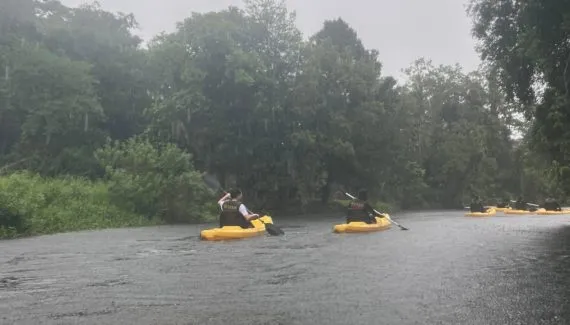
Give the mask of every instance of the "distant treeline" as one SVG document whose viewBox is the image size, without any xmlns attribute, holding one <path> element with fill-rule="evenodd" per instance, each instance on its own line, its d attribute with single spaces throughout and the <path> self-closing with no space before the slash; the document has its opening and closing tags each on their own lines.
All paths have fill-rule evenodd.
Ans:
<svg viewBox="0 0 570 325">
<path fill-rule="evenodd" d="M 150 220 L 171 222 L 203 220 L 215 214 L 214 195 L 202 184 L 201 172 L 215 173 L 226 188 L 241 187 L 251 204 L 275 211 L 328 202 L 337 189 L 353 191 L 366 187 L 375 200 L 387 202 L 399 208 L 460 207 L 474 195 L 489 199 L 523 195 L 532 201 L 548 196 L 564 197 L 564 188 L 558 185 L 567 173 L 570 132 L 566 101 L 570 97 L 566 81 L 566 44 L 559 56 L 546 57 L 550 44 L 536 43 L 532 50 L 515 52 L 524 59 L 523 75 L 513 63 L 516 57 L 505 50 L 514 43 L 523 49 L 530 35 L 500 39 L 501 33 L 513 33 L 517 30 L 493 28 L 506 19 L 495 6 L 508 6 L 509 1 L 475 1 L 471 10 L 487 64 L 480 71 L 465 73 L 457 66 L 436 66 L 421 58 L 406 70 L 408 79 L 400 85 L 390 76 L 382 76 L 378 50 L 365 49 L 356 32 L 342 19 L 325 21 L 320 31 L 305 41 L 282 0 L 249 0 L 243 9 L 231 7 L 220 12 L 196 13 L 178 24 L 175 32 L 157 36 L 145 48 L 134 34 L 135 16 L 106 12 L 97 5 L 68 8 L 57 1 L 9 0 L 0 2 L 0 174 L 0 205 L 4 210 L 0 225 L 23 232 L 41 232 L 47 224 L 29 224 L 39 213 L 22 202 L 26 192 L 15 198 L 11 187 L 41 184 L 46 208 L 61 194 L 53 188 L 74 186 L 81 194 L 65 194 L 69 204 L 95 196 L 110 209 L 103 214 L 87 209 L 73 212 L 84 220 L 92 215 L 100 221 L 60 229 L 113 226 L 101 220 L 138 220 L 124 224 L 146 223 Z M 529 90 L 535 75 L 543 75 L 548 88 L 538 103 Z M 527 113 L 525 120 L 515 118 L 519 112 Z M 559 20 L 549 20 L 545 29 Z M 512 17 L 529 13 L 512 12 Z M 66 215 L 60 223 L 71 222 Z"/>
</svg>

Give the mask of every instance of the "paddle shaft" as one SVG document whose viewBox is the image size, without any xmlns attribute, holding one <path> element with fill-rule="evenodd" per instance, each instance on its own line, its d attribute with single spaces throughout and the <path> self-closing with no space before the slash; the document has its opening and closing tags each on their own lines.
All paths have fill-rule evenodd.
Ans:
<svg viewBox="0 0 570 325">
<path fill-rule="evenodd" d="M 538 204 L 528 203 L 524 203 L 531 206 L 539 207 L 539 206 Z M 515 203 L 518 201 L 510 200 L 510 202 Z"/>
</svg>

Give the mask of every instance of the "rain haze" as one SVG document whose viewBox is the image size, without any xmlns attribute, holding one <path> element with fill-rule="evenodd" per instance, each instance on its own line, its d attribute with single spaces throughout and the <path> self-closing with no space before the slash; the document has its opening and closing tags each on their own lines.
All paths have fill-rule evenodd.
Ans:
<svg viewBox="0 0 570 325">
<path fill-rule="evenodd" d="M 306 37 L 318 31 L 325 20 L 341 17 L 353 27 L 364 42 L 366 47 L 379 50 L 383 68 L 383 74 L 395 76 L 399 79 L 403 77 L 401 70 L 407 67 L 416 59 L 420 57 L 430 58 L 435 64 L 459 64 L 467 71 L 475 70 L 480 62 L 474 48 L 475 43 L 471 36 L 471 22 L 466 13 L 467 0 L 398 0 L 286 0 L 288 7 L 297 13 L 297 25 Z M 244 2 L 237 0 L 98 0 L 104 9 L 116 12 L 133 13 L 140 25 L 140 30 L 136 32 L 147 41 L 162 31 L 173 32 L 176 23 L 191 15 L 192 12 L 204 12 L 221 10 L 231 5 L 242 6 Z M 93 2 L 84 0 L 63 0 L 64 4 L 73 6 Z"/>
<path fill-rule="evenodd" d="M 570 89 L 569 46 L 570 1 L 519 0 L 517 10 L 508 10 L 511 0 L 0 0 L 0 324 L 151 325 L 249 325 L 253 324 L 314 325 L 521 324 L 570 325 Z M 284 9 L 297 13 L 296 25 L 307 41 L 301 41 Z M 475 45 L 488 54 L 482 67 Z M 226 10 L 252 3 L 254 11 Z M 131 13 L 139 23 L 136 30 L 125 30 L 125 23 L 132 27 Z M 467 3 L 473 3 L 473 20 L 467 15 Z M 360 42 L 375 53 L 367 56 Z M 538 83 L 543 91 L 532 92 Z"/>
</svg>

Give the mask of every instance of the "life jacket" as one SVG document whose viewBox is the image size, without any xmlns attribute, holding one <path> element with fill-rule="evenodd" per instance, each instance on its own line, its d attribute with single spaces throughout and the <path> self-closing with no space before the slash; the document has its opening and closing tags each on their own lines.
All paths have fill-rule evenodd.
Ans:
<svg viewBox="0 0 570 325">
<path fill-rule="evenodd" d="M 349 203 L 348 207 L 347 216 L 347 223 L 349 222 L 356 221 L 369 222 L 371 219 L 371 217 L 366 209 L 366 205 L 365 204 L 366 202 L 359 200 L 354 200 Z"/>
<path fill-rule="evenodd" d="M 251 223 L 245 219 L 239 210 L 239 208 L 242 202 L 234 200 L 227 200 L 222 205 L 222 211 L 220 215 L 220 227 L 227 226 L 239 226 L 243 228 L 248 228 L 252 227 Z"/>
</svg>

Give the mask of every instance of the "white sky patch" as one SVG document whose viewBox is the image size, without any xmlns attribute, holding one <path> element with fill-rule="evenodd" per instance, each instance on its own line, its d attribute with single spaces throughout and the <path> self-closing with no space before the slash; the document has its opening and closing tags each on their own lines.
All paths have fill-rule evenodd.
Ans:
<svg viewBox="0 0 570 325">
<path fill-rule="evenodd" d="M 404 76 L 401 70 L 408 67 L 419 57 L 431 59 L 435 65 L 443 64 L 450 65 L 458 63 L 467 71 L 476 70 L 480 62 L 474 48 L 475 42 L 471 35 L 471 20 L 466 13 L 467 0 L 310 0 L 286 0 L 289 9 L 297 11 L 297 25 L 306 37 L 311 35 L 321 29 L 324 20 L 342 18 L 356 30 L 366 47 L 379 50 L 380 60 L 383 64 L 383 74 L 402 80 Z M 171 32 L 175 30 L 175 23 L 181 21 L 193 12 L 221 11 L 231 5 L 242 6 L 242 0 L 98 0 L 105 10 L 115 12 L 134 13 L 141 29 L 136 33 L 147 41 L 162 31 Z M 61 0 L 65 5 L 73 6 L 93 2 L 86 0 Z"/>
</svg>

